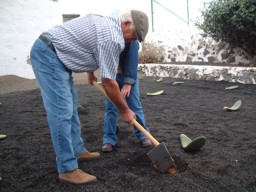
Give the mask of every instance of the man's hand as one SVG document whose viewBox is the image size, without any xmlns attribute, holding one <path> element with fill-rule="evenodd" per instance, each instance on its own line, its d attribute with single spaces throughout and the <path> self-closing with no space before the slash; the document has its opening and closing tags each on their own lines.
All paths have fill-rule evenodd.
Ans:
<svg viewBox="0 0 256 192">
<path fill-rule="evenodd" d="M 114 80 L 109 79 L 105 78 L 102 78 L 101 80 L 107 95 L 110 100 L 117 108 L 120 112 L 122 117 L 122 120 L 127 123 L 132 124 L 133 119 L 136 119 L 136 116 L 134 112 L 130 110 L 125 100 L 121 94 L 119 87 L 116 81 Z"/>
<path fill-rule="evenodd" d="M 122 119 L 123 121 L 131 125 L 134 124 L 132 122 L 134 118 L 136 121 L 136 114 L 132 111 L 129 109 L 126 111 L 121 113 Z"/>
<path fill-rule="evenodd" d="M 93 85 L 93 81 L 96 81 L 97 83 L 97 79 L 93 72 L 87 72 L 87 76 L 89 84 L 92 85 Z"/>
<path fill-rule="evenodd" d="M 123 88 L 121 89 L 121 93 L 124 98 L 127 97 L 131 96 L 130 95 L 131 85 L 129 84 L 124 84 Z"/>
</svg>

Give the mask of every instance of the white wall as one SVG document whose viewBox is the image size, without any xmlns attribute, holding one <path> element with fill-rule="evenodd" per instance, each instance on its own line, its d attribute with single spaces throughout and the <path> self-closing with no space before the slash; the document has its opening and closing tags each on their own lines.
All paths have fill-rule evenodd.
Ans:
<svg viewBox="0 0 256 192">
<path fill-rule="evenodd" d="M 55 25 L 62 23 L 62 14 L 78 14 L 82 15 L 88 12 L 92 12 L 100 10 L 105 11 L 113 8 L 128 9 L 134 8 L 142 10 L 148 14 L 150 21 L 151 19 L 151 0 L 72 0 L 59 0 L 55 1 L 49 0 L 1 0 L 0 11 L 1 15 L 0 20 L 0 76 L 11 74 L 27 78 L 34 78 L 34 75 L 32 71 L 31 66 L 27 64 L 27 59 L 32 45 L 36 39 L 42 32 Z M 169 23 L 164 21 L 165 17 L 164 15 L 159 17 L 159 11 L 158 14 L 159 20 L 154 22 L 161 28 L 163 22 L 165 25 L 177 28 L 179 22 L 171 20 L 172 16 L 168 15 L 167 18 Z M 170 9 L 177 11 L 178 15 L 180 11 L 185 9 L 182 6 L 181 10 L 179 6 L 174 7 L 170 5 Z M 196 1 L 197 3 L 193 2 L 193 6 L 204 0 L 189 0 L 192 1 Z M 151 30 L 151 20 L 150 22 L 150 32 Z M 171 0 L 174 2 L 178 2 L 175 0 Z"/>
<path fill-rule="evenodd" d="M 82 15 L 88 12 L 98 10 L 106 10 L 112 7 L 128 8 L 135 4 L 134 8 L 143 9 L 141 10 L 149 9 L 150 3 L 147 7 L 146 5 L 149 0 L 140 0 L 140 6 L 134 0 L 126 1 L 110 0 L 106 1 L 100 0 L 59 0 L 56 2 L 49 0 L 1 0 L 0 11 L 1 15 L 0 20 L 0 76 L 9 75 L 9 74 L 27 78 L 34 78 L 31 66 L 27 64 L 27 59 L 32 45 L 41 32 L 57 24 L 62 23 L 62 14 L 80 14 Z M 143 5 L 143 1 L 146 3 Z"/>
<path fill-rule="evenodd" d="M 27 58 L 29 55 L 30 48 L 35 40 L 40 34 L 44 30 L 53 25 L 60 22 L 60 18 L 61 18 L 57 12 L 57 4 L 51 1 L 41 0 L 19 0 L 15 1 L 11 0 L 5 0 L 1 2 L 0 13 L 1 11 L 0 24 L 0 67 L 0 75 L 14 74 L 23 77 L 34 78 L 30 65 L 26 64 L 27 62 Z"/>
</svg>

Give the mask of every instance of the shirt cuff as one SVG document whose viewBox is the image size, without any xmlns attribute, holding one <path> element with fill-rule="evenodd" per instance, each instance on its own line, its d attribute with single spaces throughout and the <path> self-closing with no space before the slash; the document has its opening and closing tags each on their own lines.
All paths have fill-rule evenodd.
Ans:
<svg viewBox="0 0 256 192">
<path fill-rule="evenodd" d="M 126 84 L 134 85 L 136 81 L 136 80 L 133 79 L 128 77 L 125 77 L 123 83 Z"/>
</svg>

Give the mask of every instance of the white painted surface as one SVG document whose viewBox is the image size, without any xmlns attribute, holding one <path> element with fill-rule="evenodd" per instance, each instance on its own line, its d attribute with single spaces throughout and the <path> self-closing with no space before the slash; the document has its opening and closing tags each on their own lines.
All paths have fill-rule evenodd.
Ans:
<svg viewBox="0 0 256 192">
<path fill-rule="evenodd" d="M 34 75 L 32 71 L 31 66 L 27 64 L 27 58 L 29 55 L 30 49 L 35 39 L 39 36 L 42 31 L 60 22 L 61 17 L 58 13 L 56 3 L 50 1 L 46 1 L 41 5 L 42 0 L 32 1 L 34 0 L 20 0 L 16 1 L 10 0 L 1 1 L 0 12 L 1 12 L 0 23 L 0 59 L 0 76 L 5 75 L 11 74 L 23 77 L 30 78 L 34 78 Z"/>
<path fill-rule="evenodd" d="M 151 0 L 110 0 L 106 1 L 102 0 L 59 0 L 55 2 L 51 0 L 1 0 L 0 11 L 1 15 L 0 20 L 0 76 L 7 75 L 15 75 L 26 78 L 33 79 L 34 75 L 31 66 L 26 63 L 29 56 L 30 49 L 36 39 L 42 32 L 55 25 L 62 23 L 62 14 L 86 14 L 87 12 L 104 11 L 114 8 L 121 8 L 119 9 L 132 8 L 139 9 L 145 11 L 151 20 Z M 176 22 L 177 18 L 170 14 L 166 15 L 164 14 L 159 16 L 160 12 L 165 13 L 165 10 L 157 8 L 157 17 L 158 21 L 155 21 L 160 27 L 165 24 L 170 27 L 178 28 L 180 23 L 184 28 L 184 24 L 180 21 Z M 174 4 L 173 3 L 169 5 L 169 9 L 182 16 L 187 8 L 183 5 L 186 0 L 181 0 L 182 5 L 173 0 Z M 198 8 L 202 6 L 202 2 L 208 0 L 194 0 L 190 3 L 191 9 L 190 11 L 192 19 L 199 15 Z M 168 22 L 164 21 L 163 17 L 168 20 Z M 161 3 L 167 3 L 166 2 L 158 1 Z"/>
</svg>

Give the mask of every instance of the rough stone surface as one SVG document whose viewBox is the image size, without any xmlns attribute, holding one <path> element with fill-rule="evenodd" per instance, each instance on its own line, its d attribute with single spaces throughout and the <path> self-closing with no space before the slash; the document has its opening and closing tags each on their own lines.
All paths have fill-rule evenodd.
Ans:
<svg viewBox="0 0 256 192">
<path fill-rule="evenodd" d="M 245 52 L 238 48 L 230 50 L 228 45 L 221 42 L 217 42 L 210 38 L 204 38 L 198 30 L 189 29 L 175 30 L 164 33 L 164 35 L 157 32 L 150 33 L 147 37 L 146 42 L 155 45 L 152 47 L 158 47 L 164 50 L 159 58 L 162 58 L 160 62 L 166 64 L 149 64 L 145 63 L 139 65 L 139 70 L 141 74 L 148 76 L 156 76 L 178 78 L 194 80 L 203 80 L 220 81 L 237 82 L 247 84 L 256 84 L 256 69 L 250 61 L 249 57 Z"/>
<path fill-rule="evenodd" d="M 230 49 L 228 44 L 225 44 L 221 42 L 217 42 L 210 38 L 206 38 L 202 36 L 200 31 L 197 29 L 186 28 L 181 30 L 174 29 L 173 31 L 163 32 L 155 32 L 149 33 L 146 39 L 146 43 L 154 44 L 156 47 L 163 48 L 164 50 L 159 58 L 162 58 L 161 62 L 170 63 L 184 62 L 188 64 L 195 62 L 203 62 L 211 64 L 229 64 L 243 66 L 253 66 L 248 55 L 242 50 L 238 48 Z"/>
<path fill-rule="evenodd" d="M 220 81 L 237 82 L 247 84 L 256 84 L 256 67 L 246 67 L 236 66 L 238 67 L 231 66 L 227 66 L 193 65 L 189 65 L 169 64 L 140 64 L 139 69 L 140 75 L 160 77 L 166 77 L 179 78 L 193 80 L 201 80 Z"/>
</svg>

